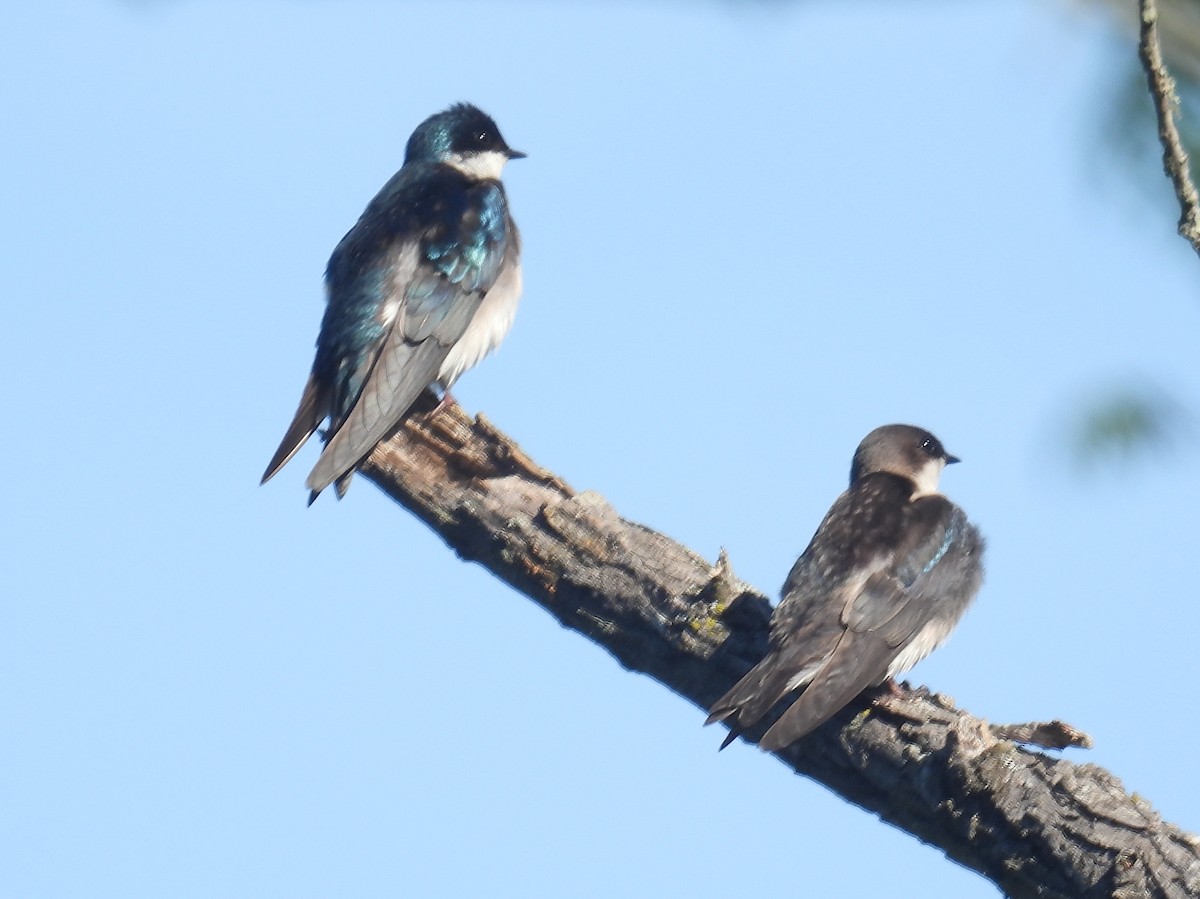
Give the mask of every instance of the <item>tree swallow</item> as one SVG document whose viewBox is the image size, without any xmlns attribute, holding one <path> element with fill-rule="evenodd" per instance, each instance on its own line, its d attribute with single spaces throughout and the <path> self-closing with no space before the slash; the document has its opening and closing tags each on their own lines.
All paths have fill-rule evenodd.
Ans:
<svg viewBox="0 0 1200 899">
<path fill-rule="evenodd" d="M 327 301 L 311 373 L 292 422 L 261 480 L 265 484 L 300 448 L 327 416 L 330 421 L 323 451 L 307 480 L 311 502 L 333 482 L 339 498 L 344 495 L 354 472 L 377 444 L 394 433 L 423 389 L 436 384 L 444 390 L 444 403 L 454 382 L 502 342 L 513 321 L 521 289 L 520 241 L 499 176 L 506 161 L 527 155 L 509 148 L 493 120 L 473 105 L 462 103 L 429 117 L 410 135 L 402 168 L 382 188 L 334 250 L 325 273 Z"/>
<path fill-rule="evenodd" d="M 872 431 L 859 445 L 852 461 L 849 489 L 837 499 L 788 576 L 771 621 L 768 655 L 712 706 L 706 724 L 729 720 L 732 728 L 721 749 L 787 697 L 794 700 L 758 743 L 769 752 L 785 747 L 823 724 L 866 688 L 908 670 L 944 642 L 982 585 L 984 539 L 958 507 L 936 491 L 943 467 L 958 462 L 929 431 L 907 425 L 888 425 Z"/>
</svg>

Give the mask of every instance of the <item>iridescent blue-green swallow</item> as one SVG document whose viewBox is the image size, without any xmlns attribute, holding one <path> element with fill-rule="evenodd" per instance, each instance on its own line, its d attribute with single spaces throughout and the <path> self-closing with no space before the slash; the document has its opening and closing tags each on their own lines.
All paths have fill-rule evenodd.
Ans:
<svg viewBox="0 0 1200 899">
<path fill-rule="evenodd" d="M 908 670 L 944 642 L 982 586 L 984 539 L 956 505 L 936 491 L 943 467 L 957 461 L 930 432 L 909 425 L 888 425 L 872 431 L 859 445 L 852 463 L 849 489 L 837 499 L 786 579 L 781 602 L 772 615 L 768 655 L 712 706 L 707 723 L 726 720 L 732 728 L 722 748 L 785 701 L 791 703 L 758 743 L 770 752 L 785 747 L 823 724 L 865 689 Z"/>
<path fill-rule="evenodd" d="M 327 304 L 317 342 L 314 364 L 295 416 L 262 478 L 265 484 L 295 453 L 328 417 L 325 446 L 306 483 L 312 500 L 331 483 L 343 496 L 354 472 L 378 443 L 396 431 L 421 391 L 436 384 L 447 393 L 461 374 L 478 363 L 501 342 L 512 324 L 521 290 L 520 241 L 499 176 L 506 161 L 526 156 L 509 148 L 492 118 L 470 104 L 458 104 L 425 120 L 408 139 L 403 167 L 391 178 L 336 247 L 326 269 Z"/>
</svg>

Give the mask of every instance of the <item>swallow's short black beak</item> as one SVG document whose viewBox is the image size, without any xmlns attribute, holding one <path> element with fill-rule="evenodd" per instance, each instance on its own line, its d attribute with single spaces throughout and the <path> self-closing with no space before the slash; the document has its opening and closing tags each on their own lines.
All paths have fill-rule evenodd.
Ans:
<svg viewBox="0 0 1200 899">
<path fill-rule="evenodd" d="M 944 463 L 947 465 L 958 463 L 962 460 L 958 457 L 947 453 L 944 457 Z"/>
<path fill-rule="evenodd" d="M 507 151 L 507 156 L 509 160 L 527 158 L 527 154 L 520 151 L 514 150 L 510 148 Z"/>
</svg>

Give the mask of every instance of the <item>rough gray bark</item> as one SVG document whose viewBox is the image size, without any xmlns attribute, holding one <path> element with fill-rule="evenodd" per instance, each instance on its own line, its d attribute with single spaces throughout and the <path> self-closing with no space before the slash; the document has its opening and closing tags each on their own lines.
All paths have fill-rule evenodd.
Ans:
<svg viewBox="0 0 1200 899">
<path fill-rule="evenodd" d="M 1181 208 L 1178 232 L 1200 254 L 1200 197 L 1191 177 L 1189 160 L 1176 124 L 1176 112 L 1178 105 L 1174 82 L 1163 61 L 1158 32 L 1158 11 L 1154 0 L 1139 0 L 1140 25 L 1139 58 L 1147 77 L 1149 91 L 1154 104 L 1163 156 L 1164 171 L 1171 181 Z"/>
<path fill-rule="evenodd" d="M 452 406 L 431 417 L 419 414 L 371 456 L 362 473 L 430 526 L 465 560 L 478 562 L 554 615 L 562 624 L 591 638 L 630 670 L 647 674 L 704 710 L 764 654 L 771 606 L 761 593 L 735 579 L 725 559 L 713 564 L 662 534 L 623 519 L 598 493 L 578 492 L 536 465 L 481 416 L 474 422 Z M 776 755 L 783 763 L 991 879 L 1011 897 L 1200 897 L 1200 840 L 1163 820 L 1145 800 L 1129 795 L 1115 777 L 1095 765 L 1081 765 L 1016 746 L 944 697 L 906 688 L 872 705 L 862 698 L 808 737 Z"/>
</svg>

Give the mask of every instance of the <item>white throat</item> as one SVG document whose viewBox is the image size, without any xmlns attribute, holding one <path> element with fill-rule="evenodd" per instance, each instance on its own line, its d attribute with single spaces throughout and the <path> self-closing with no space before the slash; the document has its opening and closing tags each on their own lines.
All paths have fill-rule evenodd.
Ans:
<svg viewBox="0 0 1200 899">
<path fill-rule="evenodd" d="M 912 498 L 915 499 L 924 496 L 937 494 L 940 476 L 945 466 L 945 461 L 931 458 L 914 474 L 912 478 L 916 486 Z"/>
<path fill-rule="evenodd" d="M 458 153 L 450 155 L 445 161 L 448 165 L 475 179 L 499 179 L 504 166 L 508 159 L 507 155 L 499 151 L 489 150 L 487 151 L 462 154 Z"/>
</svg>

